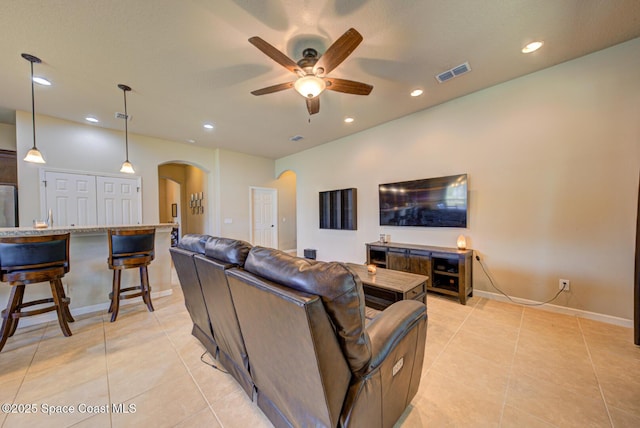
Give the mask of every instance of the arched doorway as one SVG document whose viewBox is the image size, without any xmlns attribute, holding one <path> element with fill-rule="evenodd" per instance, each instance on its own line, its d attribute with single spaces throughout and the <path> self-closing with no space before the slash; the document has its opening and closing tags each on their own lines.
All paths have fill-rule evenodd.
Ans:
<svg viewBox="0 0 640 428">
<path fill-rule="evenodd" d="M 201 234 L 206 233 L 207 225 L 207 218 L 211 215 L 207 211 L 207 198 L 211 196 L 207 188 L 207 180 L 208 172 L 197 166 L 175 161 L 158 165 L 159 219 L 161 223 L 177 223 L 179 227 L 179 235 L 190 234 Z"/>
</svg>

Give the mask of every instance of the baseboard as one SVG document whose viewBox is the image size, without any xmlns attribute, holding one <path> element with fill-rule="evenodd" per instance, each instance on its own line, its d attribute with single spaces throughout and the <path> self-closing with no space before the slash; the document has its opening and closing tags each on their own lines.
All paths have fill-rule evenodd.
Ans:
<svg viewBox="0 0 640 428">
<path fill-rule="evenodd" d="M 514 303 L 531 304 L 541 304 L 535 308 L 538 309 L 593 320 L 629 328 L 633 328 L 633 320 L 598 313 L 572 308 L 550 304 L 543 304 L 541 302 L 520 298 L 510 296 Z M 488 299 L 511 303 L 504 295 L 475 289 L 473 291 L 475 297 L 476 296 L 486 298 Z"/>
<path fill-rule="evenodd" d="M 29 317 L 21 318 L 19 324 L 19 328 L 22 328 L 37 325 L 53 321 L 57 321 L 57 315 L 55 311 Z M 76 308 L 71 308 L 71 313 L 73 316 L 77 316 L 104 311 L 106 313 L 110 305 L 110 301 L 104 303 Z M 172 289 L 160 291 L 151 293 L 152 299 L 168 296 L 174 293 Z M 141 303 L 141 298 L 134 299 L 122 300 L 121 299 L 120 306 L 126 306 L 132 304 L 137 304 Z"/>
</svg>

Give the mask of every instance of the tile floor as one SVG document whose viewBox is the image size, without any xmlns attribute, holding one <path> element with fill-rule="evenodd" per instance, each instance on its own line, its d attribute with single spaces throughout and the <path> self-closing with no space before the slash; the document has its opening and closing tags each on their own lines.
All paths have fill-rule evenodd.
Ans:
<svg viewBox="0 0 640 428">
<path fill-rule="evenodd" d="M 444 298 L 428 295 L 429 324 L 423 373 L 419 392 L 396 426 L 405 428 L 422 427 L 640 427 L 640 348 L 633 345 L 631 329 L 475 297 L 465 306 Z M 200 358 L 205 349 L 190 334 L 191 324 L 179 286 L 174 285 L 174 294 L 154 300 L 156 311 L 150 314 L 142 303 L 124 306 L 115 324 L 103 313 L 80 317 L 72 325 L 73 337 L 63 337 L 56 322 L 19 329 L 0 353 L 0 403 L 17 403 L 35 406 L 36 414 L 0 413 L 0 426 L 5 427 L 125 427 L 271 427 L 270 423 L 230 377 L 204 364 Z M 99 413 L 112 404 L 120 405 L 120 412 Z M 73 406 L 74 413 L 64 413 L 65 408 L 56 406 Z"/>
</svg>

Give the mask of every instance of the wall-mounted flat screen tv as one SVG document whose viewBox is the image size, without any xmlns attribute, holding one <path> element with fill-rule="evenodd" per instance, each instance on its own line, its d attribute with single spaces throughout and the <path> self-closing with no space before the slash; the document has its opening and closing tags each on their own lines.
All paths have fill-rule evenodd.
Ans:
<svg viewBox="0 0 640 428">
<path fill-rule="evenodd" d="M 385 184 L 379 185 L 379 203 L 380 225 L 391 226 L 434 227 L 443 227 L 466 228 L 467 224 L 468 203 L 467 198 L 467 174 L 449 176 Z"/>
</svg>

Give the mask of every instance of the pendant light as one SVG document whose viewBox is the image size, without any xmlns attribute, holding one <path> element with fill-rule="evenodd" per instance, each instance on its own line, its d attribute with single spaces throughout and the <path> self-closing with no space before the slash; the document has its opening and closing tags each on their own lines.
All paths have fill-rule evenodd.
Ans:
<svg viewBox="0 0 640 428">
<path fill-rule="evenodd" d="M 22 53 L 21 56 L 25 59 L 30 62 L 31 74 L 31 82 L 32 114 L 33 138 L 33 146 L 28 152 L 24 160 L 27 162 L 44 164 L 45 161 L 40 152 L 37 148 L 36 144 L 35 121 L 35 102 L 33 72 L 33 63 L 41 63 L 41 60 L 37 57 L 26 53 Z"/>
<path fill-rule="evenodd" d="M 125 111 L 124 115 L 125 125 L 125 139 L 126 155 L 126 159 L 123 163 L 120 172 L 132 174 L 135 173 L 132 165 L 129 161 L 128 156 L 128 120 L 129 118 L 127 113 L 126 96 L 126 91 L 131 91 L 131 87 L 123 84 L 118 84 L 118 88 L 119 88 L 123 91 L 124 99 L 124 105 Z"/>
</svg>

